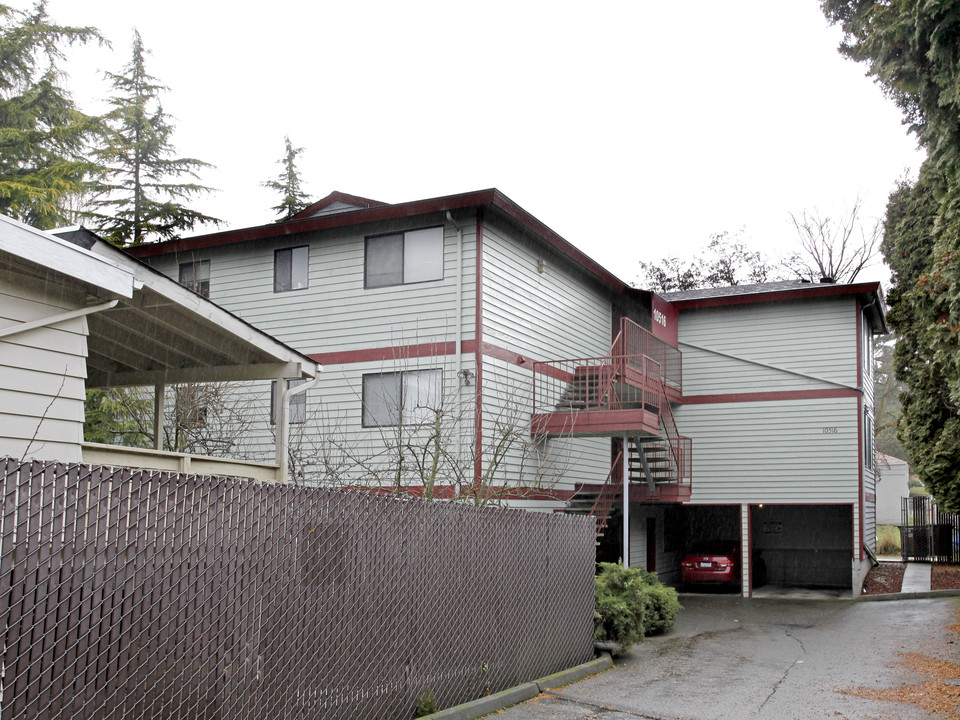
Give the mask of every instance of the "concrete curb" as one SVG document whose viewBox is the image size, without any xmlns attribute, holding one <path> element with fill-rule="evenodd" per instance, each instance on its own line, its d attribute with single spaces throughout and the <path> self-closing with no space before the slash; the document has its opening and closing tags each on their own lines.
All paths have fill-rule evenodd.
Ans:
<svg viewBox="0 0 960 720">
<path fill-rule="evenodd" d="M 423 718 L 420 720 L 472 720 L 530 699 L 549 689 L 554 689 L 609 669 L 614 665 L 610 654 L 603 654 L 600 658 L 559 672 L 531 682 L 525 683 L 491 695 L 437 712 Z"/>
<path fill-rule="evenodd" d="M 960 597 L 960 590 L 952 589 L 950 590 L 924 591 L 912 592 L 890 593 L 871 595 L 861 595 L 856 598 L 857 601 L 862 601 L 866 602 L 875 601 L 888 601 L 910 599 L 939 598 L 946 597 Z"/>
</svg>

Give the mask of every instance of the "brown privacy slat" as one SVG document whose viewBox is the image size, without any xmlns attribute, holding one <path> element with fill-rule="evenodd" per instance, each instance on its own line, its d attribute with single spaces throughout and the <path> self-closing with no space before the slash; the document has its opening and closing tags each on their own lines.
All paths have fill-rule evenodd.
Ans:
<svg viewBox="0 0 960 720">
<path fill-rule="evenodd" d="M 429 688 L 443 707 L 456 704 L 591 658 L 594 531 L 591 519 L 484 509 L 351 492 L 214 478 L 0 460 L 0 608 L 5 616 L 3 698 L 0 720 L 90 718 L 101 720 L 254 720 L 410 718 L 419 693 Z"/>
</svg>

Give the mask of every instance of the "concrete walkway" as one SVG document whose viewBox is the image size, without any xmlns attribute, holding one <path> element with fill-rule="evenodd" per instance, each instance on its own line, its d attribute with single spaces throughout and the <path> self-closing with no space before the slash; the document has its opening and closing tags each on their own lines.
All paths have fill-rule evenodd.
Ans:
<svg viewBox="0 0 960 720">
<path fill-rule="evenodd" d="M 901 593 L 918 592 L 931 592 L 931 586 L 932 565 L 924 563 L 908 562 L 906 568 L 902 583 Z"/>
</svg>

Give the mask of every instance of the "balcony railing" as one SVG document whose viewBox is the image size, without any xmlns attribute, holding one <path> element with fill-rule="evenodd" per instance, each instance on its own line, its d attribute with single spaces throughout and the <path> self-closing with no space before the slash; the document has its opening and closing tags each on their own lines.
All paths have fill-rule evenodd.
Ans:
<svg viewBox="0 0 960 720">
<path fill-rule="evenodd" d="M 248 478 L 261 481 L 278 482 L 279 468 L 277 464 L 188 454 L 95 443 L 82 443 L 82 462 L 89 465 L 103 465 L 113 467 L 125 467 L 235 478 Z"/>
<path fill-rule="evenodd" d="M 660 379 L 661 369 L 658 363 L 646 356 L 622 356 L 569 359 L 534 363 L 533 434 L 616 434 L 624 428 L 659 432 L 659 417 L 666 401 Z"/>
<path fill-rule="evenodd" d="M 620 319 L 620 330 L 611 347 L 610 356 L 639 357 L 646 357 L 659 364 L 661 371 L 661 379 L 667 387 L 680 391 L 682 387 L 682 355 L 680 351 L 644 328 L 625 317 Z"/>
</svg>

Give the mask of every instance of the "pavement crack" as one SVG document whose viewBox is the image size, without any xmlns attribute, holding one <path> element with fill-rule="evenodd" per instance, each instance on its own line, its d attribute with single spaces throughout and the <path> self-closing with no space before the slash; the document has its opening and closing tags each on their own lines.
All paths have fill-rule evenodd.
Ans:
<svg viewBox="0 0 960 720">
<path fill-rule="evenodd" d="M 800 649 L 800 655 L 793 663 L 786 668 L 780 678 L 774 685 L 771 691 L 758 708 L 758 714 L 773 697 L 795 666 L 802 662 L 805 655 L 805 649 L 801 640 L 785 629 L 784 634 L 796 642 Z"/>
<path fill-rule="evenodd" d="M 670 720 L 663 716 L 646 714 L 619 707 L 615 707 L 599 703 L 592 702 L 566 695 L 558 691 L 546 691 L 542 694 L 567 702 L 584 707 L 589 707 L 597 710 L 602 713 L 615 712 L 633 717 L 640 718 L 644 720 Z"/>
</svg>

